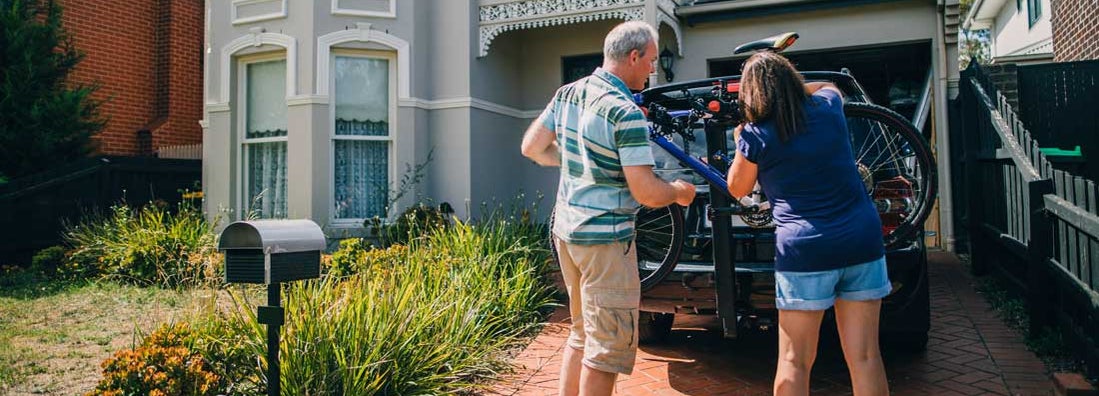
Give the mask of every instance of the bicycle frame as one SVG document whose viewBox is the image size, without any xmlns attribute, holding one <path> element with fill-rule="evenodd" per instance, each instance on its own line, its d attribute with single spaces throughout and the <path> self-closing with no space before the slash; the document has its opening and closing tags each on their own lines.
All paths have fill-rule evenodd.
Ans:
<svg viewBox="0 0 1099 396">
<path fill-rule="evenodd" d="M 691 156 L 667 137 L 656 132 L 654 128 L 650 126 L 650 134 L 649 139 L 694 171 L 705 178 L 714 187 L 728 195 L 729 195 L 727 184 L 725 177 L 719 170 L 711 165 Z"/>
</svg>

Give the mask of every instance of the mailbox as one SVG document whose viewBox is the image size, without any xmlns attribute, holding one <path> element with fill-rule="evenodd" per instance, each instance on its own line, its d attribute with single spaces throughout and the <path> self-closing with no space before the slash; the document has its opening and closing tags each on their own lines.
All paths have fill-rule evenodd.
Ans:
<svg viewBox="0 0 1099 396">
<path fill-rule="evenodd" d="M 320 272 L 320 256 L 326 245 L 324 233 L 317 224 L 309 220 L 258 220 L 254 221 L 240 221 L 230 224 L 220 235 L 219 249 L 225 252 L 225 274 L 227 283 L 244 283 L 271 284 L 296 280 L 319 278 Z"/>
</svg>

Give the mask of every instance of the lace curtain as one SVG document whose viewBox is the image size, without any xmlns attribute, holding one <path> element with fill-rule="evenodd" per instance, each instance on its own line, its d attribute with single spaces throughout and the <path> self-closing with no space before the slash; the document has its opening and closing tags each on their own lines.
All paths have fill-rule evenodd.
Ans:
<svg viewBox="0 0 1099 396">
<path fill-rule="evenodd" d="M 340 56 L 335 58 L 335 111 L 334 174 L 335 190 L 334 203 L 335 217 L 339 219 L 361 219 L 387 215 L 386 210 L 389 194 L 390 143 L 389 134 L 389 61 L 385 59 Z"/>
<path fill-rule="evenodd" d="M 285 218 L 287 214 L 287 190 L 286 186 L 287 144 L 284 138 L 287 134 L 286 75 L 286 60 L 280 60 L 248 64 L 247 71 L 245 160 L 247 179 L 245 214 L 253 213 L 261 218 Z M 281 141 L 248 142 L 259 138 L 282 138 Z"/>
</svg>

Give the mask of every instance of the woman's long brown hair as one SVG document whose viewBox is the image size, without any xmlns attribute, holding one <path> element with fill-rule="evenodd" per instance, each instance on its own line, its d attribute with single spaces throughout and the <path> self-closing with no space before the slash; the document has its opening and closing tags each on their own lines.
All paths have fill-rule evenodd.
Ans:
<svg viewBox="0 0 1099 396">
<path fill-rule="evenodd" d="M 804 103 L 807 96 L 804 81 L 793 65 L 783 56 L 770 52 L 761 52 L 753 55 L 745 62 L 740 82 L 739 100 L 746 119 L 750 122 L 757 123 L 773 119 L 781 142 L 787 142 L 791 136 L 800 131 L 804 123 Z"/>
</svg>

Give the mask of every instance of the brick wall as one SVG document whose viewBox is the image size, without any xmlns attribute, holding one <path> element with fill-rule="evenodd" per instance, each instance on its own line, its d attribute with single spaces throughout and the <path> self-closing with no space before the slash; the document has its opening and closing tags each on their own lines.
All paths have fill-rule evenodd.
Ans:
<svg viewBox="0 0 1099 396">
<path fill-rule="evenodd" d="M 108 124 L 96 138 L 100 153 L 115 155 L 144 155 L 160 146 L 201 142 L 201 131 L 197 121 L 201 119 L 202 81 L 203 2 L 199 0 L 96 0 L 64 0 L 64 24 L 72 35 L 74 43 L 86 56 L 70 77 L 71 82 L 101 85 L 96 97 L 109 100 L 102 108 L 103 114 L 109 118 Z M 146 131 L 146 140 L 139 139 L 139 131 Z"/>
<path fill-rule="evenodd" d="M 1017 113 L 1019 108 L 1018 95 L 1018 81 L 1017 66 L 1014 64 L 1000 64 L 992 65 L 982 66 L 999 92 L 1005 96 L 1012 107 Z"/>
<path fill-rule="evenodd" d="M 1060 62 L 1099 59 L 1099 0 L 1056 0 L 1052 2 L 1052 12 L 1051 19 L 1054 43 L 1054 62 Z"/>
</svg>

